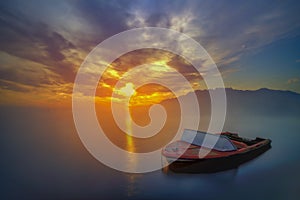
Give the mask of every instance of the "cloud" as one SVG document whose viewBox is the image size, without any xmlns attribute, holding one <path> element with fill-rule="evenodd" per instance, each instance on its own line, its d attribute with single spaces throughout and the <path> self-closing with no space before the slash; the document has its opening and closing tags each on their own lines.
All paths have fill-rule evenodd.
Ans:
<svg viewBox="0 0 300 200">
<path fill-rule="evenodd" d="M 57 74 L 48 69 L 48 67 L 40 63 L 34 62 L 33 61 L 18 57 L 2 52 L 0 52 L 1 61 L 0 72 L 0 79 L 30 86 L 40 87 L 45 84 L 49 85 L 62 83 L 63 79 Z"/>
<path fill-rule="evenodd" d="M 202 80 L 201 74 L 199 74 L 197 70 L 188 62 L 182 57 L 166 51 L 154 49 L 144 49 L 140 50 L 133 51 L 122 56 L 116 60 L 111 64 L 112 69 L 117 71 L 119 78 L 126 72 L 138 66 L 148 64 L 152 66 L 147 69 L 151 70 L 146 72 L 145 71 L 140 75 L 144 77 L 143 81 L 148 78 L 155 77 L 162 77 L 172 80 L 172 77 L 170 73 L 174 73 L 174 70 L 183 75 L 191 82 L 198 81 Z M 173 67 L 173 70 L 169 69 Z"/>
<path fill-rule="evenodd" d="M 261 1 L 257 0 L 248 2 L 234 1 L 228 2 L 194 1 L 169 0 L 163 1 L 158 0 L 148 1 L 64 1 L 44 2 L 13 0 L 0 2 L 0 57 L 1 61 L 0 74 L 0 86 L 6 90 L 23 92 L 36 89 L 40 91 L 59 93 L 65 92 L 69 94 L 70 86 L 73 82 L 78 68 L 89 51 L 105 39 L 120 32 L 136 27 L 152 26 L 170 28 L 184 33 L 192 37 L 204 47 L 216 62 L 221 72 L 228 74 L 236 71 L 233 64 L 243 58 L 244 55 L 255 54 L 262 48 L 276 41 L 287 38 L 291 38 L 299 35 L 300 25 L 298 10 L 300 5 L 297 1 Z M 116 82 L 119 77 L 134 66 L 143 64 L 152 63 L 156 60 L 165 60 L 167 64 L 186 76 L 195 87 L 200 87 L 201 77 L 193 71 L 189 63 L 185 62 L 178 57 L 157 51 L 145 52 L 135 52 L 135 59 L 129 57 L 117 60 L 104 78 L 103 83 L 110 85 Z M 151 72 L 144 73 L 145 77 L 156 76 L 161 76 L 171 81 L 173 77 L 171 72 L 166 76 L 159 74 L 156 70 L 167 70 L 157 67 Z M 295 79 L 290 79 L 287 83 L 296 83 Z M 109 87 L 102 95 L 110 93 Z M 239 68 L 240 73 L 243 68 Z M 176 84 L 176 79 L 172 82 Z M 60 87 L 65 89 L 60 91 Z"/>
<path fill-rule="evenodd" d="M 71 42 L 67 40 L 61 35 L 55 31 L 51 30 L 49 26 L 44 23 L 29 19 L 24 14 L 2 8 L 0 14 L 0 30 L 1 34 L 0 41 L 1 45 L 0 50 L 14 56 L 42 64 L 54 72 L 60 75 L 67 81 L 72 81 L 74 78 L 74 68 L 71 63 L 65 61 L 67 53 L 72 49 L 76 49 L 75 45 Z"/>
<path fill-rule="evenodd" d="M 110 68 L 106 69 L 105 73 L 103 74 L 96 92 L 97 97 L 104 99 L 110 98 L 115 87 L 118 92 L 118 88 L 122 88 L 128 83 L 133 83 L 138 92 L 136 93 L 142 97 L 135 97 L 136 100 L 139 99 L 143 102 L 157 102 L 163 100 L 166 98 L 173 98 L 174 94 L 160 85 L 152 83 L 162 82 L 168 87 L 172 88 L 173 92 L 178 96 L 184 95 L 194 90 L 205 89 L 206 87 L 203 81 L 202 74 L 197 71 L 192 65 L 179 56 L 166 51 L 154 49 L 143 49 L 130 52 L 120 57 L 111 64 Z M 185 80 L 181 79 L 183 75 L 187 79 Z M 161 95 L 161 99 L 157 97 Z M 117 87 L 114 86 L 118 83 Z M 139 85 L 139 87 L 135 86 Z"/>
<path fill-rule="evenodd" d="M 141 3 L 136 3 L 129 11 L 132 15 L 128 19 L 128 26 L 133 27 L 156 26 L 170 28 L 187 34 L 195 39 L 206 48 L 216 62 L 222 67 L 230 64 L 240 59 L 242 55 L 253 52 L 275 41 L 298 34 L 297 30 L 300 26 L 298 18 L 299 3 L 295 4 L 281 1 L 274 2 L 268 1 L 242 2 L 238 1 L 213 3 L 209 1 L 173 1 L 148 1 Z"/>
<path fill-rule="evenodd" d="M 19 92 L 28 92 L 32 90 L 31 86 L 20 84 L 13 81 L 11 81 L 0 79 L 0 88 L 5 90 L 9 90 Z"/>
<path fill-rule="evenodd" d="M 74 3 L 70 2 L 75 12 L 75 15 L 79 16 L 88 26 L 88 28 L 82 31 L 84 34 L 81 39 L 85 41 L 79 43 L 83 45 L 89 45 L 93 47 L 107 38 L 113 36 L 111 35 L 117 34 L 128 29 L 126 22 L 126 20 L 129 16 L 128 10 L 130 6 L 135 2 L 133 1 L 123 0 L 125 1 L 74 1 Z M 88 36 L 90 38 L 84 37 L 84 36 Z M 87 48 L 91 47 L 86 46 Z"/>
<path fill-rule="evenodd" d="M 240 59 L 243 54 L 251 52 L 275 41 L 293 35 L 300 25 L 299 19 L 297 20 L 299 4 L 293 5 L 287 2 L 276 2 L 260 1 L 243 3 L 238 1 L 230 2 L 219 2 L 217 5 L 211 2 L 193 1 L 155 1 L 72 1 L 64 3 L 55 2 L 56 6 L 43 3 L 35 5 L 31 2 L 20 4 L 35 15 L 25 14 L 13 6 L 1 8 L 1 42 L 5 52 L 42 63 L 50 66 L 60 74 L 64 75 L 68 81 L 72 80 L 72 75 L 68 75 L 74 68 L 70 62 L 62 62 L 70 56 L 70 50 L 74 49 L 78 52 L 90 50 L 103 40 L 122 31 L 135 27 L 154 26 L 170 28 L 187 34 L 195 39 L 203 45 L 221 67 L 226 66 Z M 61 20 L 57 15 L 64 16 Z"/>
<path fill-rule="evenodd" d="M 6 104 L 14 103 L 23 105 L 28 103 L 31 105 L 38 105 L 44 102 L 43 104 L 50 104 L 61 101 L 70 100 L 72 92 L 73 84 L 71 83 L 65 83 L 61 76 L 48 69 L 45 65 L 21 58 L 10 55 L 6 53 L 0 52 L 1 61 L 0 70 L 0 94 L 1 92 L 0 104 L 4 103 Z"/>
</svg>

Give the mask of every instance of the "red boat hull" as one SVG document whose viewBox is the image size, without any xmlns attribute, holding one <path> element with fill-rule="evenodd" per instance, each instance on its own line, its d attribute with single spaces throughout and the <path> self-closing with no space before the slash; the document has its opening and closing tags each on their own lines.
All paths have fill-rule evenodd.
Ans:
<svg viewBox="0 0 300 200">
<path fill-rule="evenodd" d="M 203 158 L 199 158 L 199 156 L 197 153 L 201 147 L 196 147 L 192 145 L 187 150 L 186 148 L 184 153 L 180 152 L 181 156 L 178 156 L 178 152 L 174 151 L 173 152 L 168 149 L 177 143 L 182 141 L 178 141 L 167 146 L 163 149 L 162 154 L 165 158 L 167 162 L 171 163 L 167 168 L 174 172 L 183 173 L 208 173 L 222 171 L 231 169 L 236 168 L 240 165 L 246 162 L 255 158 L 271 148 L 271 140 L 267 139 L 256 138 L 255 140 L 247 140 L 248 144 L 243 142 L 244 138 L 239 137 L 230 135 L 231 139 L 235 144 L 240 145 L 236 151 L 222 152 L 213 150 Z"/>
</svg>

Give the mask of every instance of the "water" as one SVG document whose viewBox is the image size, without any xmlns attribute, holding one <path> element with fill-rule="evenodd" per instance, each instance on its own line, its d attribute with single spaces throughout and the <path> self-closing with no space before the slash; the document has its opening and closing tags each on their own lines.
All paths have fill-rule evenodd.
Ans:
<svg viewBox="0 0 300 200">
<path fill-rule="evenodd" d="M 208 199 L 298 199 L 300 195 L 299 173 L 300 163 L 299 145 L 300 137 L 300 115 L 252 115 L 230 114 L 223 130 L 238 132 L 243 136 L 250 137 L 259 136 L 272 139 L 272 148 L 259 157 L 233 170 L 210 174 L 177 174 L 160 170 L 146 174 L 128 174 L 119 172 L 102 165 L 89 154 L 80 141 L 74 127 L 71 110 L 67 108 L 61 109 L 2 107 L 0 116 L 1 122 L 1 199 L 180 199 L 185 198 Z"/>
</svg>

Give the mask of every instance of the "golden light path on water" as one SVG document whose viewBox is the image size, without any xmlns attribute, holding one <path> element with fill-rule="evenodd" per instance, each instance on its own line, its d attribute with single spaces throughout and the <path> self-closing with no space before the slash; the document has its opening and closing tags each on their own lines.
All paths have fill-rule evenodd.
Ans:
<svg viewBox="0 0 300 200">
<path fill-rule="evenodd" d="M 127 142 L 126 146 L 126 150 L 130 152 L 135 152 L 135 147 L 133 142 L 132 133 L 132 123 L 131 118 L 128 114 L 128 116 L 126 116 L 126 144 Z"/>
<path fill-rule="evenodd" d="M 129 112 L 126 116 L 125 120 L 126 126 L 126 150 L 130 152 L 135 152 L 135 149 L 132 136 L 132 120 L 130 115 Z M 120 88 L 119 92 L 125 96 L 129 98 L 136 92 L 133 84 L 129 82 L 130 83 L 126 83 L 126 84 L 124 87 Z M 125 105 L 125 110 L 127 106 L 128 109 L 130 104 L 128 101 Z"/>
<path fill-rule="evenodd" d="M 135 152 L 135 148 L 132 135 L 132 121 L 130 115 L 127 115 L 125 121 L 126 119 L 126 150 L 133 153 Z M 127 195 L 129 197 L 133 196 L 137 191 L 137 184 L 136 186 L 137 178 L 141 175 L 135 174 L 128 174 L 127 177 L 128 180 Z M 136 166 L 136 160 L 134 156 L 130 157 L 128 157 L 128 159 L 127 163 L 129 168 L 134 169 Z"/>
</svg>

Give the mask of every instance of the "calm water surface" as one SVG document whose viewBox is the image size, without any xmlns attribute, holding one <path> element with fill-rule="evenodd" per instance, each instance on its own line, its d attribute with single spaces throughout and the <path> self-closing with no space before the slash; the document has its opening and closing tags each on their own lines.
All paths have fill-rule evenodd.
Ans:
<svg viewBox="0 0 300 200">
<path fill-rule="evenodd" d="M 275 115 L 269 116 L 246 115 L 229 116 L 224 127 L 225 131 L 239 132 L 241 136 L 252 137 L 258 136 L 272 139 L 272 148 L 259 157 L 241 166 L 237 169 L 211 174 L 177 174 L 170 172 L 165 172 L 161 170 L 146 174 L 128 174 L 119 172 L 102 165 L 89 154 L 80 142 L 74 127 L 71 111 L 67 109 L 58 110 L 30 108 L 1 108 L 1 179 L 1 199 L 180 199 L 185 198 L 208 199 L 230 199 L 234 198 L 245 199 L 299 199 L 300 193 L 299 174 L 300 164 L 299 144 L 300 138 L 300 115 L 286 116 Z"/>
</svg>

